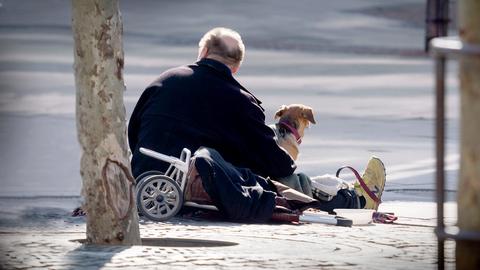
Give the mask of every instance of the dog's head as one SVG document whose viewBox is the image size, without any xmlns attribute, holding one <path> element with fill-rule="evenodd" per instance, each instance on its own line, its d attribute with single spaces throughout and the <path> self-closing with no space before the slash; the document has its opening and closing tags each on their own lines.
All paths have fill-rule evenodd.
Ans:
<svg viewBox="0 0 480 270">
<path fill-rule="evenodd" d="M 275 119 L 279 119 L 279 123 L 284 122 L 290 125 L 297 130 L 301 138 L 304 136 L 304 129 L 309 126 L 309 123 L 316 124 L 314 117 L 314 113 L 312 108 L 301 104 L 292 104 L 288 105 L 282 105 L 280 109 L 275 113 Z"/>
</svg>

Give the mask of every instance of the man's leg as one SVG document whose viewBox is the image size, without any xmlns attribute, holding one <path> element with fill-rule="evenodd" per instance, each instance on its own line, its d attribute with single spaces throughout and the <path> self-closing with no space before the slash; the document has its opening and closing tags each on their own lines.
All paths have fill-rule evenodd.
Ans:
<svg viewBox="0 0 480 270">
<path fill-rule="evenodd" d="M 330 212 L 337 208 L 359 209 L 364 208 L 365 204 L 365 198 L 362 196 L 358 196 L 353 189 L 340 189 L 337 193 L 337 195 L 333 197 L 330 201 L 325 201 L 318 198 L 315 198 L 321 202 L 319 209 L 323 211 Z"/>
<path fill-rule="evenodd" d="M 193 163 L 201 179 L 203 188 L 223 215 L 232 220 L 253 221 L 265 221 L 270 219 L 275 208 L 275 192 L 264 188 L 269 185 L 266 180 L 256 175 L 248 169 L 235 167 L 230 163 L 224 160 L 216 150 L 209 148 L 201 147 L 194 155 L 195 160 Z"/>
<path fill-rule="evenodd" d="M 274 180 L 281 183 L 295 190 L 307 195 L 308 196 L 312 197 L 312 184 L 311 180 L 308 176 L 303 173 L 299 173 L 297 174 L 293 174 L 289 176 L 276 179 Z"/>
<path fill-rule="evenodd" d="M 327 200 L 323 197 L 317 196 L 317 192 L 313 192 L 313 186 L 312 181 L 310 177 L 303 173 L 297 173 L 299 174 L 294 174 L 288 177 L 285 177 L 278 179 L 278 182 L 284 184 L 317 200 L 321 202 L 319 209 L 328 212 L 332 212 L 336 208 L 363 208 L 365 205 L 365 198 L 357 196 L 356 192 L 352 189 L 339 189 L 336 195 Z"/>
</svg>

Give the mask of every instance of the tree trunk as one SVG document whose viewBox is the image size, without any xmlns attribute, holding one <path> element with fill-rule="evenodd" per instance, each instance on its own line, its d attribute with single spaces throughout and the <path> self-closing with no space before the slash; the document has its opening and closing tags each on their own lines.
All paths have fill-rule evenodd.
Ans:
<svg viewBox="0 0 480 270">
<path fill-rule="evenodd" d="M 470 56 L 460 59 L 460 66 L 461 108 L 461 135 L 460 150 L 461 154 L 460 167 L 460 177 L 458 191 L 458 225 L 461 230 L 480 233 L 480 56 Z M 480 0 L 461 0 L 459 3 L 459 32 L 461 41 L 480 46 Z M 480 269 L 480 242 L 468 241 L 457 241 L 456 256 L 456 269 Z"/>
<path fill-rule="evenodd" d="M 122 44 L 123 29 L 118 0 L 72 0 L 72 24 L 74 39 L 74 62 L 76 93 L 76 113 L 78 137 L 82 151 L 80 172 L 83 180 L 82 194 L 85 200 L 83 207 L 87 214 L 87 242 L 98 244 L 114 244 L 127 245 L 140 244 L 138 218 L 132 177 L 129 163 L 126 136 L 126 115 L 123 100 L 123 93 L 125 89 L 123 78 L 123 66 L 124 60 Z"/>
</svg>

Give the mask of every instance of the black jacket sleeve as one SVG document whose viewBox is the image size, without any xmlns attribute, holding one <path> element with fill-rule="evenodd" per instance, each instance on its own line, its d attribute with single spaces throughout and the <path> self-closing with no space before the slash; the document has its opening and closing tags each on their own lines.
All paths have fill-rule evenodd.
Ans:
<svg viewBox="0 0 480 270">
<path fill-rule="evenodd" d="M 247 140 L 247 147 L 251 153 L 250 155 L 253 163 L 252 168 L 256 172 L 262 176 L 275 178 L 289 176 L 295 171 L 296 166 L 293 160 L 287 152 L 280 147 L 278 145 L 274 138 L 275 135 L 272 129 L 265 124 L 265 116 L 261 107 L 251 98 L 243 104 L 244 109 L 241 115 L 242 118 L 239 122 L 243 124 L 243 135 Z"/>
<path fill-rule="evenodd" d="M 151 96 L 154 89 L 152 88 L 147 88 L 142 94 L 139 99 L 133 111 L 128 124 L 128 140 L 130 149 L 133 153 L 137 146 L 141 123 L 141 119 L 144 109 L 149 101 Z"/>
</svg>

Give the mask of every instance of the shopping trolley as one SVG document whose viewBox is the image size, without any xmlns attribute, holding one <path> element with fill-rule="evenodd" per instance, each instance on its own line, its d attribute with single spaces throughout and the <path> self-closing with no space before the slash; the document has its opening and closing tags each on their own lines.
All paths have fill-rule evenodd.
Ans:
<svg viewBox="0 0 480 270">
<path fill-rule="evenodd" d="M 191 159 L 191 151 L 186 148 L 183 149 L 179 158 L 168 156 L 146 148 L 140 148 L 141 153 L 150 157 L 166 162 L 170 164 L 168 168 L 164 173 L 160 171 L 148 171 L 143 173 L 136 178 L 136 191 L 137 197 L 136 201 L 140 214 L 149 219 L 155 221 L 165 221 L 173 217 L 180 211 L 183 206 L 188 206 L 210 210 L 218 210 L 214 205 L 205 205 L 185 200 L 184 191 L 186 186 L 189 167 Z"/>
</svg>

